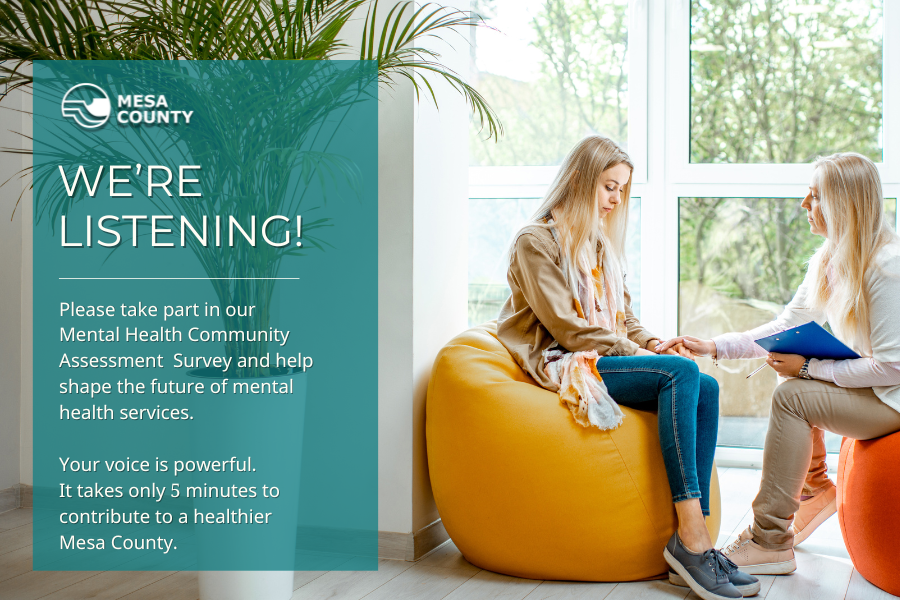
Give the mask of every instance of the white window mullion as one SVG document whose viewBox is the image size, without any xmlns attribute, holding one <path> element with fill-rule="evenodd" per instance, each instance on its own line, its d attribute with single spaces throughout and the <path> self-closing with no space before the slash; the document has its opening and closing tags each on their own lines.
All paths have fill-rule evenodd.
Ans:
<svg viewBox="0 0 900 600">
<path fill-rule="evenodd" d="M 886 1 L 883 6 L 883 72 L 883 165 L 881 175 L 885 183 L 900 183 L 900 39 L 894 34 L 889 36 L 888 32 L 896 32 L 900 27 L 900 3 L 893 1 Z"/>
<path fill-rule="evenodd" d="M 661 222 L 656 228 L 659 236 L 651 250 L 651 259 L 661 271 L 655 291 L 661 319 L 661 334 L 666 337 L 677 335 L 678 315 L 679 264 L 679 212 L 678 197 L 673 184 L 681 180 L 681 176 L 689 165 L 690 133 L 690 57 L 689 53 L 690 35 L 690 0 L 658 0 L 653 10 L 662 15 L 661 56 L 655 56 L 663 66 L 663 79 L 665 88 L 655 95 L 657 101 L 662 103 L 665 156 L 662 172 L 662 205 L 658 215 Z"/>
<path fill-rule="evenodd" d="M 499 167 L 469 167 L 469 198 L 525 198 L 542 197 L 558 171 L 558 166 L 503 166 Z"/>
<path fill-rule="evenodd" d="M 671 189 L 677 198 L 691 197 L 712 198 L 790 198 L 795 197 L 800 201 L 808 192 L 808 177 L 812 171 L 811 167 L 807 166 L 807 176 L 801 179 L 804 183 L 781 184 L 775 183 L 763 183 L 752 185 L 741 183 L 676 183 L 671 185 Z"/>
<path fill-rule="evenodd" d="M 669 135 L 667 123 L 667 87 L 666 0 L 647 0 L 647 114 L 647 184 L 640 189 L 641 201 L 641 272 L 642 278 L 641 311 L 641 321 L 651 331 L 661 336 L 667 336 L 666 307 L 674 298 L 678 288 L 666 285 L 666 265 L 661 258 L 672 253 L 670 245 L 674 244 L 677 253 L 677 240 L 667 239 L 665 209 L 668 199 L 665 186 L 668 151 L 666 140 Z"/>
<path fill-rule="evenodd" d="M 665 7 L 665 19 L 666 25 L 664 34 L 665 46 L 665 91 L 663 95 L 666 108 L 665 117 L 666 149 L 666 179 L 671 182 L 693 181 L 692 176 L 687 174 L 690 163 L 690 16 L 691 7 L 690 0 L 670 0 L 666 2 L 659 2 L 660 8 Z"/>
<path fill-rule="evenodd" d="M 790 185 L 809 181 L 812 171 L 811 163 L 787 164 L 698 164 L 686 165 L 670 174 L 673 183 L 725 184 L 724 185 L 742 184 L 751 187 L 770 184 Z M 895 167 L 887 163 L 877 164 L 881 176 L 885 182 L 896 182 L 898 174 Z M 689 136 L 685 143 L 689 145 Z M 889 120 L 885 116 L 885 124 Z"/>
<path fill-rule="evenodd" d="M 667 338 L 678 335 L 679 285 L 679 205 L 678 196 L 672 183 L 665 186 L 665 203 L 663 213 L 664 224 L 663 231 L 663 251 L 657 254 L 656 259 L 663 265 L 664 275 L 662 282 L 663 296 L 663 325 L 662 334 Z"/>
</svg>

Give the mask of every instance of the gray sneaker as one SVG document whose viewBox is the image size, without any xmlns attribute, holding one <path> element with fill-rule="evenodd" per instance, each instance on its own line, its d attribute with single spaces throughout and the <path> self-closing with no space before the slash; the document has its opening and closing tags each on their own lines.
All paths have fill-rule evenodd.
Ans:
<svg viewBox="0 0 900 600">
<path fill-rule="evenodd" d="M 757 578 L 744 572 L 739 570 L 737 566 L 726 557 L 723 556 L 726 562 L 725 569 L 730 581 L 744 597 L 753 596 L 759 593 L 761 585 Z M 668 576 L 670 584 L 683 587 L 689 587 L 683 578 L 670 569 Z"/>
<path fill-rule="evenodd" d="M 725 600 L 741 598 L 742 594 L 730 581 L 724 562 L 720 560 L 718 552 L 713 548 L 701 553 L 694 553 L 685 547 L 676 532 L 669 541 L 664 550 L 664 558 L 674 572 L 680 576 L 691 590 L 704 600 Z"/>
<path fill-rule="evenodd" d="M 761 585 L 757 578 L 740 570 L 738 566 L 717 550 L 720 562 L 728 575 L 730 581 L 744 597 L 753 596 L 759 593 Z M 670 569 L 669 574 L 669 582 L 674 585 L 684 587 L 689 587 L 683 578 Z"/>
</svg>

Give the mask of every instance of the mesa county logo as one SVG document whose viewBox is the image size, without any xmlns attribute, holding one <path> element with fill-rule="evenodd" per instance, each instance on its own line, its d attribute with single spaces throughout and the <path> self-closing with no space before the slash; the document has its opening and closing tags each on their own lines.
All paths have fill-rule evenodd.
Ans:
<svg viewBox="0 0 900 600">
<path fill-rule="evenodd" d="M 169 108 L 165 95 L 145 94 L 132 95 L 117 95 L 117 109 L 116 120 L 120 125 L 188 124 L 194 111 L 181 111 L 159 110 Z M 113 109 L 109 97 L 103 89 L 96 85 L 88 83 L 83 83 L 74 86 L 67 91 L 62 100 L 62 116 L 73 119 L 80 127 L 91 129 L 100 127 L 108 121 Z"/>
<path fill-rule="evenodd" d="M 72 119 L 83 128 L 91 129 L 99 127 L 106 123 L 111 113 L 111 103 L 105 91 L 93 84 L 85 83 L 74 86 L 67 91 L 62 101 L 62 115 Z"/>
</svg>

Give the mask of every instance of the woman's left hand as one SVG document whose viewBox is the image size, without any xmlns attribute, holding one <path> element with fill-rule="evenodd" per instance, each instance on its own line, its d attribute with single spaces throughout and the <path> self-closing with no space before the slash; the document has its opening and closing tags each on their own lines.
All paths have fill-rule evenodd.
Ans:
<svg viewBox="0 0 900 600">
<path fill-rule="evenodd" d="M 766 363 L 771 367 L 782 377 L 798 377 L 801 368 L 806 360 L 806 358 L 802 356 L 794 354 L 773 353 L 769 353 Z"/>
</svg>

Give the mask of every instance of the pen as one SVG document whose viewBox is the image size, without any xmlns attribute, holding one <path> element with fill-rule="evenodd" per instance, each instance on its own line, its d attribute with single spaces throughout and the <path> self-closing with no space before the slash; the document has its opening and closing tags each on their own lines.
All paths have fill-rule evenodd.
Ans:
<svg viewBox="0 0 900 600">
<path fill-rule="evenodd" d="M 763 363 L 763 364 L 747 376 L 746 379 L 748 379 L 760 371 L 766 366 L 767 366 L 767 363 Z"/>
</svg>

